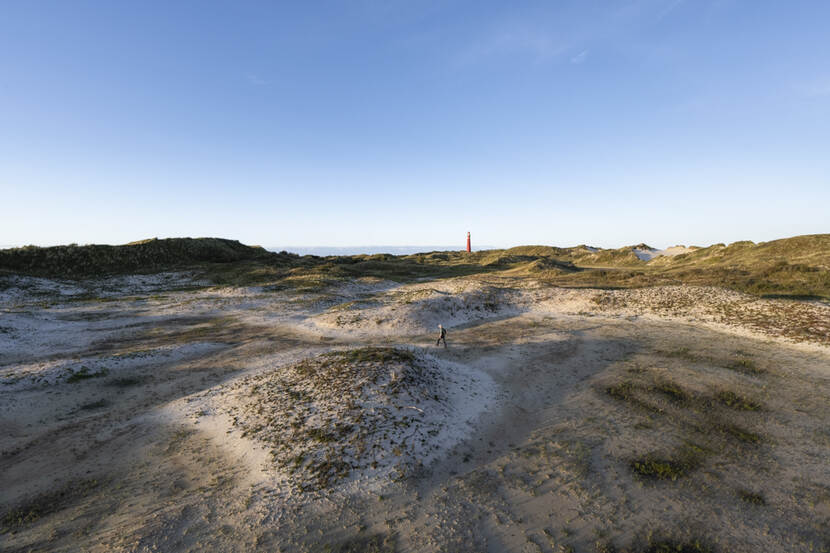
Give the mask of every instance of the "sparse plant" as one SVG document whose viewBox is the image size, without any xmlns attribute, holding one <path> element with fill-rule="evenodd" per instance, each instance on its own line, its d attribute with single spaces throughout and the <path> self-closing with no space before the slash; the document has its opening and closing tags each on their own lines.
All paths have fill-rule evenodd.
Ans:
<svg viewBox="0 0 830 553">
<path fill-rule="evenodd" d="M 714 424 L 714 428 L 730 438 L 736 439 L 740 442 L 748 444 L 757 444 L 761 443 L 762 439 L 760 435 L 745 429 L 735 424 L 729 423 Z"/>
<path fill-rule="evenodd" d="M 657 454 L 648 454 L 630 461 L 629 466 L 634 473 L 642 477 L 650 479 L 674 481 L 688 474 L 699 467 L 707 451 L 694 444 L 688 443 L 675 451 L 672 455 L 667 457 Z"/>
<path fill-rule="evenodd" d="M 659 539 L 648 544 L 648 546 L 644 549 L 644 553 L 712 553 L 713 551 L 710 547 L 706 545 L 699 539 L 682 540 L 666 539 Z"/>
<path fill-rule="evenodd" d="M 139 376 L 123 376 L 125 377 L 120 377 L 109 380 L 106 384 L 114 387 L 123 388 L 141 385 L 147 381 L 147 378 Z"/>
<path fill-rule="evenodd" d="M 688 467 L 677 461 L 670 459 L 657 458 L 651 456 L 647 456 L 631 461 L 630 466 L 634 472 L 641 476 L 665 480 L 671 480 L 673 481 L 687 473 Z"/>
<path fill-rule="evenodd" d="M 722 390 L 717 393 L 716 398 L 724 405 L 737 410 L 748 411 L 758 411 L 762 406 L 757 402 L 742 396 L 730 390 Z"/>
<path fill-rule="evenodd" d="M 81 410 L 93 410 L 105 407 L 109 404 L 108 400 L 104 399 L 99 399 L 99 400 L 81 405 L 79 408 Z"/>
<path fill-rule="evenodd" d="M 745 358 L 739 358 L 728 364 L 726 368 L 745 374 L 755 376 L 764 374 L 764 370 L 757 367 L 753 360 Z"/>
<path fill-rule="evenodd" d="M 76 383 L 88 379 L 102 377 L 106 376 L 108 373 L 108 369 L 102 369 L 92 373 L 89 368 L 83 365 L 79 370 L 73 372 L 67 377 L 66 382 L 69 383 Z"/>
<path fill-rule="evenodd" d="M 92 479 L 73 481 L 54 492 L 48 492 L 33 498 L 9 510 L 0 516 L 0 535 L 13 531 L 20 527 L 34 523 L 44 517 L 62 509 L 71 503 L 87 495 L 99 485 L 99 481 Z"/>
<path fill-rule="evenodd" d="M 660 380 L 653 386 L 650 389 L 661 393 L 673 401 L 679 403 L 686 403 L 691 399 L 691 395 L 674 382 L 667 380 Z"/>
<path fill-rule="evenodd" d="M 766 499 L 762 494 L 745 489 L 741 488 L 737 490 L 738 497 L 744 502 L 752 504 L 761 506 L 766 505 Z"/>
</svg>

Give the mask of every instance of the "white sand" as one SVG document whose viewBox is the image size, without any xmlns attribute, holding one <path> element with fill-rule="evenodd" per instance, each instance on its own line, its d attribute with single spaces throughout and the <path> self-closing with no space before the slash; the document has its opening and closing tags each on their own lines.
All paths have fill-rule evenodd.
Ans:
<svg viewBox="0 0 830 553">
<path fill-rule="evenodd" d="M 695 248 L 681 245 L 677 245 L 664 249 L 646 248 L 633 248 L 632 250 L 638 258 L 644 261 L 650 261 L 655 258 L 664 256 L 671 257 L 691 252 L 695 250 Z"/>
</svg>

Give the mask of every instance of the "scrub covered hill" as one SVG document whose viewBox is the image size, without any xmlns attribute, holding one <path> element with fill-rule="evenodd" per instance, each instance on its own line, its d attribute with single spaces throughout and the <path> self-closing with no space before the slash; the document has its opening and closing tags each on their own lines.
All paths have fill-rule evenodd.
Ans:
<svg viewBox="0 0 830 553">
<path fill-rule="evenodd" d="M 37 276 L 66 277 L 81 277 L 105 274 L 120 274 L 132 272 L 149 272 L 205 263 L 226 263 L 271 258 L 275 255 L 260 247 L 244 245 L 238 241 L 216 238 L 171 238 L 158 240 L 154 238 L 117 246 L 105 245 L 72 245 L 48 247 L 29 246 L 4 250 L 0 250 L 0 271 Z"/>
<path fill-rule="evenodd" d="M 0 250 L 0 274 L 20 274 L 61 278 L 82 278 L 108 274 L 141 273 L 193 268 L 217 284 L 262 285 L 299 288 L 324 286 L 329 282 L 358 277 L 372 277 L 404 282 L 420 278 L 441 278 L 482 274 L 515 278 L 530 277 L 554 285 L 570 287 L 628 288 L 673 284 L 713 285 L 763 296 L 830 299 L 830 234 L 799 236 L 761 243 L 745 241 L 699 248 L 673 248 L 660 251 L 643 244 L 615 249 L 594 248 L 583 245 L 573 247 L 529 246 L 473 252 L 456 251 L 430 252 L 399 256 L 386 254 L 318 257 L 284 252 L 276 253 L 235 241 L 216 238 L 188 238 L 154 239 L 117 246 L 90 245 L 86 246 L 29 247 Z"/>
<path fill-rule="evenodd" d="M 654 259 L 648 264 L 653 270 L 684 283 L 714 285 L 736 289 L 758 295 L 775 296 L 810 296 L 830 298 L 830 234 L 799 236 L 755 244 L 749 241 L 738 242 L 728 245 L 718 244 L 676 256 Z"/>
</svg>

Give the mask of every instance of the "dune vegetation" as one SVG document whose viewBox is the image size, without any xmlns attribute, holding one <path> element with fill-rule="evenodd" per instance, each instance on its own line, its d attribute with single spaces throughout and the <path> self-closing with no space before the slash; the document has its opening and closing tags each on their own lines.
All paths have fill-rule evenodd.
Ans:
<svg viewBox="0 0 830 553">
<path fill-rule="evenodd" d="M 0 541 L 8 551 L 87 551 L 98 553 L 145 551 L 296 551 L 304 553 L 362 551 L 695 552 L 830 551 L 830 486 L 828 412 L 830 349 L 830 235 L 659 250 L 643 244 L 622 248 L 528 246 L 479 252 L 439 251 L 409 255 L 301 256 L 219 239 L 157 239 L 120 246 L 27 247 L 0 251 L 0 425 Z M 438 324 L 448 331 L 445 345 L 436 343 Z"/>
<path fill-rule="evenodd" d="M 227 285 L 270 285 L 280 288 L 316 287 L 354 277 L 372 277 L 404 282 L 420 279 L 486 274 L 508 277 L 532 277 L 556 286 L 572 287 L 621 288 L 684 284 L 716 286 L 762 296 L 830 299 L 830 234 L 799 236 L 755 244 L 748 241 L 687 248 L 685 253 L 655 257 L 647 261 L 637 256 L 634 250 L 649 250 L 645 244 L 615 249 L 600 249 L 582 245 L 574 247 L 528 246 L 473 252 L 455 251 L 429 252 L 398 256 L 386 254 L 321 257 L 269 251 L 257 246 L 248 246 L 236 241 L 214 238 L 179 238 L 146 240 L 119 246 L 73 245 L 42 248 L 34 246 L 0 250 L 0 273 L 61 278 L 71 278 L 188 269 L 197 271 L 213 283 Z"/>
</svg>

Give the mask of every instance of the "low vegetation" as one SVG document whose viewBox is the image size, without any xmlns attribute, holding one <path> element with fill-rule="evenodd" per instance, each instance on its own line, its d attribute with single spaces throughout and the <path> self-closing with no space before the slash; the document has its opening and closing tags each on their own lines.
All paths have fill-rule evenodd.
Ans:
<svg viewBox="0 0 830 553">
<path fill-rule="evenodd" d="M 84 380 L 106 376 L 108 373 L 108 369 L 103 369 L 93 372 L 87 366 L 83 366 L 76 371 L 71 371 L 69 376 L 65 379 L 67 383 L 76 383 Z"/>
<path fill-rule="evenodd" d="M 262 260 L 288 257 L 270 253 L 259 247 L 246 246 L 237 241 L 214 238 L 172 238 L 163 240 L 151 239 L 118 246 L 100 245 L 72 245 L 41 248 L 34 246 L 0 250 L 0 270 L 8 273 L 69 278 L 140 272 L 151 272 L 203 263 L 230 263 L 257 259 Z"/>
<path fill-rule="evenodd" d="M 658 453 L 652 453 L 633 459 L 629 463 L 630 469 L 638 476 L 650 479 L 674 481 L 698 468 L 705 457 L 706 450 L 693 444 L 687 444 L 668 455 L 662 455 Z"/>
<path fill-rule="evenodd" d="M 42 494 L 26 501 L 0 515 L 0 535 L 15 531 L 63 509 L 92 492 L 99 484 L 98 480 L 86 479 L 72 482 L 55 491 Z"/>
<path fill-rule="evenodd" d="M 595 548 L 596 553 L 713 553 L 716 551 L 701 538 L 695 537 L 680 538 L 660 536 L 656 536 L 650 532 L 642 541 L 645 543 L 639 543 L 623 549 L 619 549 L 611 543 L 601 541 L 596 543 Z"/>
<path fill-rule="evenodd" d="M 762 494 L 745 489 L 738 489 L 737 493 L 740 499 L 745 502 L 748 503 L 761 506 L 766 505 L 766 499 Z"/>
<path fill-rule="evenodd" d="M 655 540 L 644 549 L 644 553 L 713 553 L 713 549 L 704 544 L 701 540 L 681 541 L 669 540 Z"/>
<path fill-rule="evenodd" d="M 424 458 L 427 439 L 438 434 L 444 421 L 425 417 L 425 412 L 438 413 L 449 408 L 444 397 L 448 379 L 433 362 L 418 358 L 410 351 L 396 348 L 364 347 L 324 354 L 301 361 L 289 367 L 244 379 L 237 388 L 243 405 L 232 410 L 233 423 L 243 437 L 253 438 L 270 448 L 274 465 L 289 474 L 298 488 L 304 491 L 319 491 L 335 486 L 356 471 L 388 470 L 400 477 L 406 475 L 409 465 Z"/>
<path fill-rule="evenodd" d="M 657 257 L 649 261 L 640 260 L 634 252 L 634 248 L 649 248 L 645 244 L 615 249 L 603 249 L 580 246 L 565 248 L 546 246 L 524 246 L 503 250 L 430 252 L 398 256 L 387 254 L 322 257 L 270 252 L 260 247 L 247 246 L 235 241 L 215 238 L 146 240 L 121 246 L 75 245 L 42 248 L 31 246 L 0 251 L 0 273 L 72 278 L 178 269 L 194 269 L 216 284 L 266 285 L 273 289 L 317 290 L 331 283 L 354 277 L 372 277 L 397 281 L 483 274 L 498 274 L 508 277 L 528 276 L 560 286 L 607 288 L 634 288 L 657 285 L 686 284 L 718 286 L 761 296 L 801 299 L 808 298 L 830 299 L 830 234 L 800 236 L 763 243 L 739 242 L 730 245 L 718 244 L 675 256 Z"/>
<path fill-rule="evenodd" d="M 753 360 L 744 358 L 740 358 L 726 365 L 726 368 L 748 375 L 759 375 L 765 372 L 763 369 L 758 368 Z"/>
<path fill-rule="evenodd" d="M 321 549 L 325 553 L 393 553 L 397 552 L 396 541 L 392 535 L 375 534 L 367 537 L 358 537 L 336 545 L 327 544 Z"/>
<path fill-rule="evenodd" d="M 717 398 L 720 403 L 734 409 L 744 411 L 756 411 L 761 408 L 761 404 L 729 390 L 722 390 L 717 393 Z"/>
<path fill-rule="evenodd" d="M 635 425 L 634 429 L 667 432 L 684 445 L 670 452 L 651 452 L 629 460 L 629 469 L 636 475 L 645 479 L 674 481 L 698 469 L 710 457 L 730 457 L 754 450 L 766 441 L 763 435 L 750 429 L 760 422 L 755 413 L 762 409 L 761 403 L 749 396 L 721 386 L 712 386 L 707 390 L 692 390 L 652 370 L 642 369 L 630 373 L 626 379 L 603 387 L 602 391 L 611 398 L 646 415 L 649 420 Z M 688 351 L 680 357 L 685 359 Z"/>
</svg>

